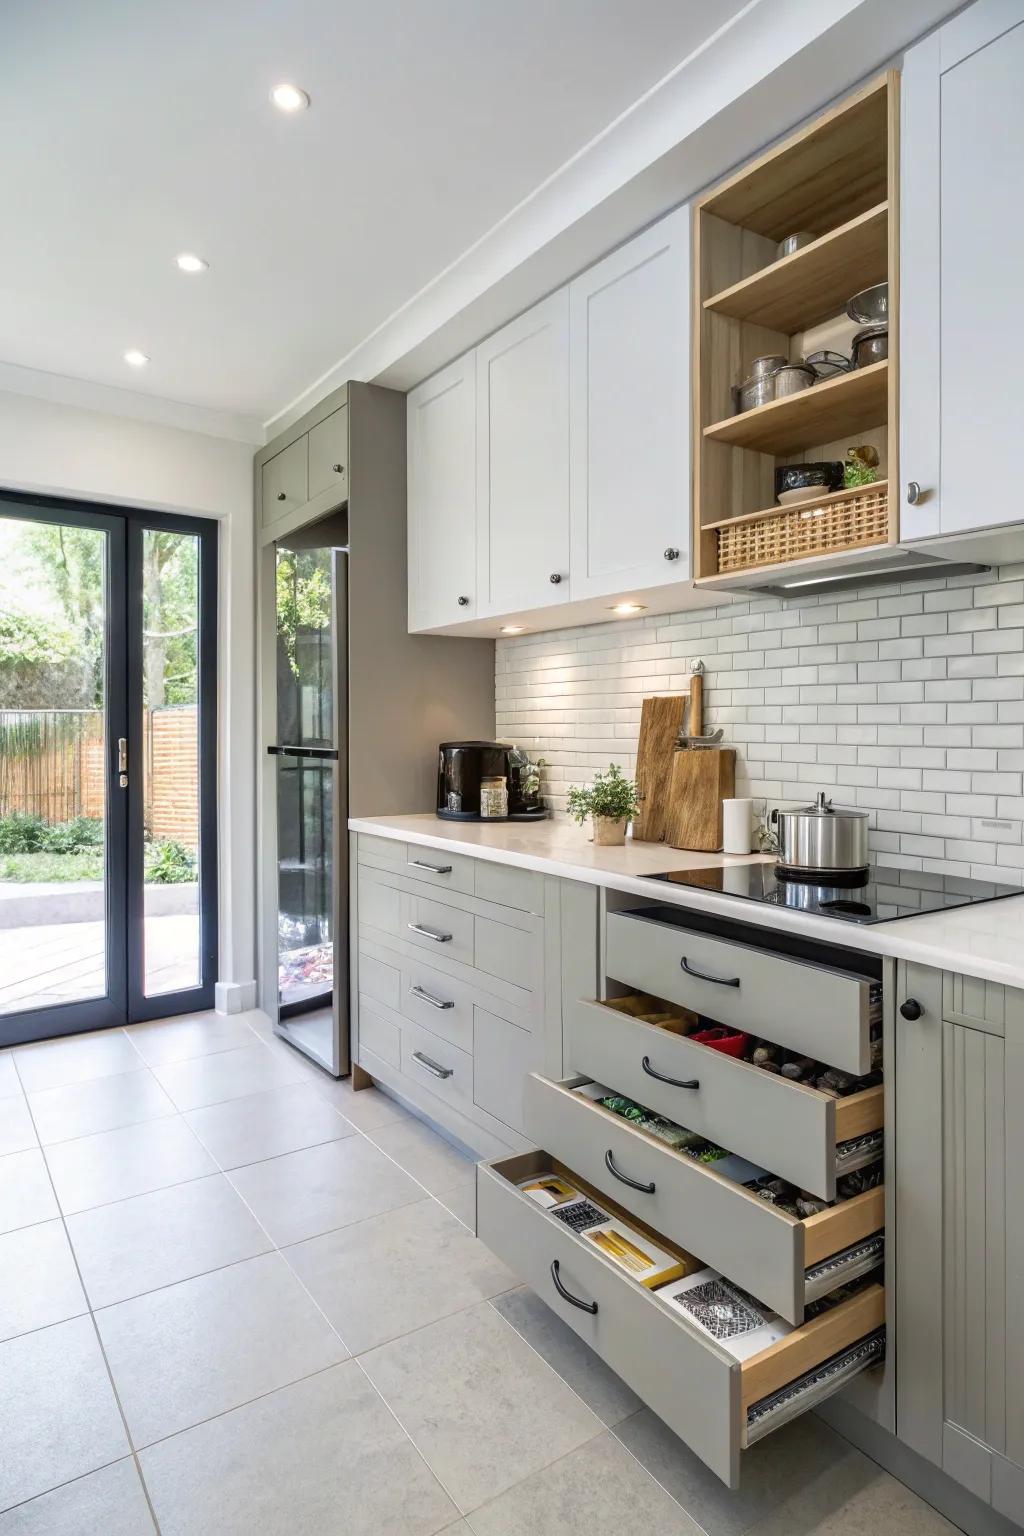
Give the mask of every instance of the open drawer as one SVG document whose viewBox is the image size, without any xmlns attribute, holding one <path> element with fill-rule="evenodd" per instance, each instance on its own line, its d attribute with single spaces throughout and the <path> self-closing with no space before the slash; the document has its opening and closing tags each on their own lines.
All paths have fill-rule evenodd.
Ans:
<svg viewBox="0 0 1024 1536">
<path fill-rule="evenodd" d="M 684 1246 L 795 1325 L 803 1321 L 805 1305 L 880 1263 L 879 1245 L 867 1243 L 885 1229 L 885 1189 L 879 1186 L 801 1221 L 706 1165 L 678 1152 L 615 1113 L 571 1091 L 586 1078 L 554 1082 L 532 1073 L 525 1087 L 525 1125 L 527 1136 L 600 1192 L 601 1198 L 613 1198 L 632 1214 Z"/>
<path fill-rule="evenodd" d="M 883 1087 L 879 1084 L 840 1100 L 686 1038 L 687 1021 L 680 1017 L 658 1026 L 637 1016 L 666 1006 L 642 994 L 599 1002 L 581 1001 L 568 1017 L 565 1034 L 565 1060 L 572 1068 L 734 1152 L 823 1199 L 834 1199 L 837 1175 L 859 1166 L 856 1146 L 837 1154 L 837 1147 L 883 1127 Z"/>
<path fill-rule="evenodd" d="M 607 914 L 605 972 L 619 982 L 673 1001 L 721 1023 L 746 1030 L 857 1076 L 870 1071 L 870 1031 L 881 1009 L 881 985 L 864 975 L 686 928 L 683 909 L 662 907 Z"/>
<path fill-rule="evenodd" d="M 482 1241 L 514 1270 L 582 1338 L 725 1483 L 738 1487 L 741 1449 L 841 1389 L 851 1376 L 880 1359 L 885 1290 L 875 1283 L 743 1362 L 692 1325 L 678 1308 L 638 1283 L 517 1188 L 517 1181 L 546 1170 L 560 1173 L 585 1190 L 585 1183 L 545 1152 L 539 1151 L 477 1165 L 477 1232 Z M 692 1268 L 700 1262 L 681 1254 Z"/>
</svg>

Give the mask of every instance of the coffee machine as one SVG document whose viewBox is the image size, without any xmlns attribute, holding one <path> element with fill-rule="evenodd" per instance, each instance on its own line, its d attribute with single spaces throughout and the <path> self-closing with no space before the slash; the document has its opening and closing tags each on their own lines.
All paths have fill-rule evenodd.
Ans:
<svg viewBox="0 0 1024 1536">
<path fill-rule="evenodd" d="M 462 741 L 441 744 L 438 749 L 437 816 L 443 819 L 459 821 L 500 820 L 532 821 L 543 819 L 548 814 L 539 792 L 539 765 L 532 762 L 527 754 L 513 744 L 485 741 Z M 507 804 L 504 814 L 494 814 L 495 807 Z M 490 792 L 496 788 L 497 796 Z"/>
</svg>

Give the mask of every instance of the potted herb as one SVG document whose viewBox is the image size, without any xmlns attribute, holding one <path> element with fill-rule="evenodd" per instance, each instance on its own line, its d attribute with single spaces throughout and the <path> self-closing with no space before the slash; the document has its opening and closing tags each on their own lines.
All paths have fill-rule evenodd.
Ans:
<svg viewBox="0 0 1024 1536">
<path fill-rule="evenodd" d="M 571 817 L 580 825 L 590 816 L 593 826 L 593 837 L 595 844 L 611 845 L 624 843 L 628 821 L 635 815 L 638 805 L 635 783 L 624 777 L 619 766 L 613 763 L 605 773 L 597 773 L 591 788 L 569 787 L 566 806 Z"/>
</svg>

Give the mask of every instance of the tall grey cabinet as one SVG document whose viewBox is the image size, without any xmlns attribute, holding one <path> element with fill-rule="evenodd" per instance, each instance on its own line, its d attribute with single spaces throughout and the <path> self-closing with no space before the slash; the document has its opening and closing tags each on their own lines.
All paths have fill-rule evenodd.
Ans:
<svg viewBox="0 0 1024 1536">
<path fill-rule="evenodd" d="M 898 1020 L 896 1033 L 897 1151 L 897 1425 L 900 1438 L 1000 1513 L 1024 1525 L 1024 1320 L 1020 1297 L 1024 1266 L 1024 1207 L 1019 1184 L 1024 1155 L 1024 992 L 909 964 L 900 966 L 899 997 L 919 1005 Z"/>
</svg>

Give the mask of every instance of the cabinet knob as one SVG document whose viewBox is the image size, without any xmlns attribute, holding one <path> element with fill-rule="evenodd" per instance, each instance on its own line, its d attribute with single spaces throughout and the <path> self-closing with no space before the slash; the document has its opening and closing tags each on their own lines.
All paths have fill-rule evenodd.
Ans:
<svg viewBox="0 0 1024 1536">
<path fill-rule="evenodd" d="M 915 998 L 909 998 L 904 1001 L 900 1007 L 900 1013 L 907 1021 L 915 1021 L 921 1018 L 924 1010 L 921 1004 Z"/>
<path fill-rule="evenodd" d="M 664 558 L 666 561 L 673 562 L 679 558 L 680 552 L 678 548 L 670 547 L 665 549 L 664 554 Z"/>
<path fill-rule="evenodd" d="M 470 603 L 470 598 L 465 595 L 460 595 L 457 599 L 458 605 L 461 607 L 467 607 Z"/>
<path fill-rule="evenodd" d="M 557 585 L 561 583 L 563 579 L 562 574 L 555 572 L 550 575 L 549 579 L 551 584 Z"/>
<path fill-rule="evenodd" d="M 279 501 L 284 501 L 287 499 L 285 491 L 279 491 L 276 498 Z"/>
<path fill-rule="evenodd" d="M 344 474 L 344 466 L 340 463 L 333 463 L 332 468 L 333 472 L 337 474 Z"/>
<path fill-rule="evenodd" d="M 906 499 L 908 504 L 913 505 L 917 503 L 920 499 L 922 494 L 922 488 L 919 482 L 912 480 L 908 482 L 906 489 Z"/>
</svg>

